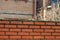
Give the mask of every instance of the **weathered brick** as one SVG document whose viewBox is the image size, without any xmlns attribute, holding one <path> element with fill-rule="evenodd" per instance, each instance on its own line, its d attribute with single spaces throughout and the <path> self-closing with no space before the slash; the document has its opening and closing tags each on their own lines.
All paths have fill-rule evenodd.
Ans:
<svg viewBox="0 0 60 40">
<path fill-rule="evenodd" d="M 7 39 L 4 40 L 18 40 L 16 38 L 12 39 L 11 38 Z"/>
<path fill-rule="evenodd" d="M 57 22 L 56 25 L 60 25 L 60 22 Z"/>
<path fill-rule="evenodd" d="M 42 34 L 39 33 L 34 32 L 30 33 L 31 36 L 35 36 L 36 35 L 37 36 Z"/>
<path fill-rule="evenodd" d="M 56 37 L 54 36 L 45 36 L 46 39 L 54 39 Z"/>
<path fill-rule="evenodd" d="M 18 35 L 23 35 L 21 36 L 28 35 L 30 34 L 27 32 L 18 32 Z"/>
<path fill-rule="evenodd" d="M 40 34 L 44 36 L 51 35 L 51 33 L 43 33 L 45 32 L 42 33 Z"/>
<path fill-rule="evenodd" d="M 10 39 L 21 39 L 21 36 L 10 36 Z"/>
<path fill-rule="evenodd" d="M 45 25 L 45 22 L 35 22 L 35 25 Z"/>
<path fill-rule="evenodd" d="M 56 29 L 55 32 L 58 32 L 56 33 L 60 32 L 60 29 Z"/>
<path fill-rule="evenodd" d="M 4 32 L 0 32 L 0 35 L 5 35 L 5 33 Z"/>
<path fill-rule="evenodd" d="M 36 38 L 38 39 L 33 39 L 36 40 L 46 40 L 42 38 Z"/>
<path fill-rule="evenodd" d="M 33 32 L 33 30 L 31 29 L 22 29 L 22 32 Z"/>
<path fill-rule="evenodd" d="M 17 35 L 17 32 L 6 32 L 6 35 Z"/>
<path fill-rule="evenodd" d="M 52 33 L 53 36 L 60 36 L 60 33 Z"/>
<path fill-rule="evenodd" d="M 60 29 L 60 26 L 52 26 L 53 29 Z"/>
<path fill-rule="evenodd" d="M 4 39 L 0 39 L 1 40 L 6 40 Z"/>
<path fill-rule="evenodd" d="M 44 32 L 54 32 L 54 30 L 52 29 L 45 29 Z"/>
<path fill-rule="evenodd" d="M 49 28 L 50 30 L 51 26 L 42 26 L 40 27 L 46 29 Z"/>
<path fill-rule="evenodd" d="M 5 28 L 16 28 L 16 25 L 5 25 Z"/>
<path fill-rule="evenodd" d="M 8 39 L 8 36 L 0 36 L 0 39 Z"/>
<path fill-rule="evenodd" d="M 34 24 L 34 22 L 23 22 L 23 24 Z"/>
<path fill-rule="evenodd" d="M 9 24 L 9 21 L 0 21 L 0 24 Z"/>
<path fill-rule="evenodd" d="M 34 36 L 34 39 L 44 39 L 44 36 Z"/>
<path fill-rule="evenodd" d="M 12 38 L 14 39 L 9 38 L 11 39 L 5 39 L 8 40 L 19 40 L 15 38 L 16 39 Z"/>
<path fill-rule="evenodd" d="M 46 25 L 55 25 L 55 23 L 53 22 L 46 22 Z"/>
<path fill-rule="evenodd" d="M 0 28 L 1 33 L 2 31 L 5 32 L 10 30 L 6 28 L 5 28 Z"/>
<path fill-rule="evenodd" d="M 41 27 L 39 26 L 29 26 L 29 28 L 33 28 L 36 29 Z"/>
<path fill-rule="evenodd" d="M 31 24 L 22 24 L 20 25 L 18 22 L 14 24 L 14 22 L 16 22 L 16 21 L 9 21 L 9 22 L 12 22 L 10 25 L 9 24 L 5 24 L 3 23 L 3 24 L 0 24 L 0 40 L 45 40 L 45 39 L 48 40 L 49 39 L 49 40 L 55 40 L 56 39 L 56 40 L 59 40 L 60 37 L 60 26 L 59 25 L 55 25 L 55 23 L 54 22 L 51 22 L 51 23 L 54 23 L 54 25 L 51 25 L 51 24 L 48 25 L 48 24 L 45 25 L 45 24 L 42 25 L 42 24 L 35 24 L 35 25 L 34 24 L 32 25 Z M 44 21 L 43 23 L 45 23 Z M 6 36 L 4 36 L 5 34 Z M 4 27 L 4 26 L 6 26 Z M 6 37 L 6 36 L 8 36 Z M 50 22 L 49 22 L 50 23 Z M 17 24 L 18 23 L 18 24 Z"/>
<path fill-rule="evenodd" d="M 34 37 L 32 36 L 22 36 L 22 39 L 32 39 Z"/>
<path fill-rule="evenodd" d="M 10 29 L 11 32 L 21 32 L 21 29 Z"/>
<path fill-rule="evenodd" d="M 60 39 L 60 36 L 56 36 L 56 39 Z"/>
<path fill-rule="evenodd" d="M 18 21 L 11 21 L 11 24 L 22 24 L 22 22 Z"/>
<path fill-rule="evenodd" d="M 4 28 L 4 25 L 2 24 L 0 24 L 0 28 Z"/>
<path fill-rule="evenodd" d="M 60 39 L 52 38 L 47 38 L 45 39 L 43 40 L 58 40 Z"/>
<path fill-rule="evenodd" d="M 20 40 L 34 40 L 30 38 L 23 38 L 21 39 L 17 39 Z"/>
<path fill-rule="evenodd" d="M 18 25 L 18 28 L 28 28 L 28 25 Z"/>
<path fill-rule="evenodd" d="M 45 30 L 41 29 L 34 29 L 34 32 L 43 32 Z"/>
</svg>

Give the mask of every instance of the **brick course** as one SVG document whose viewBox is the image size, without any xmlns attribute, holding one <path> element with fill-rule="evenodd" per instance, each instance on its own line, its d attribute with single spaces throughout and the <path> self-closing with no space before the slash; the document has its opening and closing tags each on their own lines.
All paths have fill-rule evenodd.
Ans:
<svg viewBox="0 0 60 40">
<path fill-rule="evenodd" d="M 12 21 L 8 20 L 0 20 L 0 40 L 59 40 L 60 38 L 60 23 L 58 22 L 33 22 L 27 21 L 23 22 L 25 21 L 13 20 L 15 21 L 11 20 Z"/>
</svg>

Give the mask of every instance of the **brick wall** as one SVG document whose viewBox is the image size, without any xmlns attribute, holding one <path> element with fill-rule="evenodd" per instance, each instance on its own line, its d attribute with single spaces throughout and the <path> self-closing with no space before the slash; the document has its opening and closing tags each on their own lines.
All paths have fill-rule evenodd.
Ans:
<svg viewBox="0 0 60 40">
<path fill-rule="evenodd" d="M 15 21 L 11 20 L 13 21 L 4 20 L 0 20 L 0 40 L 59 40 L 60 38 L 60 23 L 58 22 L 31 22 L 27 21 L 23 22 L 24 21 Z"/>
</svg>

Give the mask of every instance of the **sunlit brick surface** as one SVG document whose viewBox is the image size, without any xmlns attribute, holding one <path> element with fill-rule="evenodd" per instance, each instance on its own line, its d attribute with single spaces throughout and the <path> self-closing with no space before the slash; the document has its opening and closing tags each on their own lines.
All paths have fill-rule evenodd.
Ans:
<svg viewBox="0 0 60 40">
<path fill-rule="evenodd" d="M 36 22 L 24 21 L 26 22 L 17 20 L 13 20 L 7 21 L 9 20 L 0 20 L 0 40 L 59 40 L 60 38 L 60 24 L 59 26 L 60 22 Z"/>
</svg>

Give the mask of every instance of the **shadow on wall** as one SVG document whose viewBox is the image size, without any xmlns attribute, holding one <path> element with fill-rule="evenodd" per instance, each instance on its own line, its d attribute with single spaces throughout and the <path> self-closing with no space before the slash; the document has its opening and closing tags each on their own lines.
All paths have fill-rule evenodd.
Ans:
<svg viewBox="0 0 60 40">
<path fill-rule="evenodd" d="M 16 1 L 21 1 L 28 2 L 28 0 L 13 0 Z"/>
</svg>

